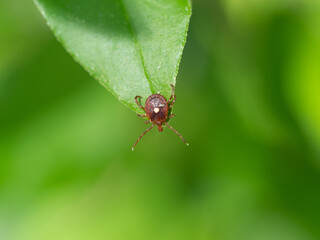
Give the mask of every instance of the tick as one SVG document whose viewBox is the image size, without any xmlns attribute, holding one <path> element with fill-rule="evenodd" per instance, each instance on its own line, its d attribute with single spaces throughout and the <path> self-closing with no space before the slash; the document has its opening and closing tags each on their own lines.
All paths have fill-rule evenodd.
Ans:
<svg viewBox="0 0 320 240">
<path fill-rule="evenodd" d="M 144 115 L 138 114 L 136 114 L 140 117 L 146 117 L 150 120 L 145 121 L 145 123 L 152 123 L 152 126 L 145 131 L 137 140 L 133 146 L 132 149 L 133 151 L 137 144 L 145 134 L 151 130 L 155 125 L 157 125 L 158 131 L 161 132 L 163 131 L 163 125 L 165 125 L 171 129 L 173 131 L 187 144 L 185 145 L 189 145 L 183 137 L 173 128 L 167 123 L 169 119 L 175 117 L 175 115 L 167 115 L 172 111 L 170 111 L 175 102 L 176 98 L 176 96 L 174 92 L 174 87 L 171 83 L 172 89 L 172 94 L 168 102 L 163 96 L 159 94 L 155 94 L 151 95 L 147 98 L 145 103 L 145 107 L 144 107 L 139 103 L 138 98 L 141 98 L 141 96 L 137 96 L 135 97 L 135 101 L 140 108 L 144 110 L 145 114 Z"/>
</svg>

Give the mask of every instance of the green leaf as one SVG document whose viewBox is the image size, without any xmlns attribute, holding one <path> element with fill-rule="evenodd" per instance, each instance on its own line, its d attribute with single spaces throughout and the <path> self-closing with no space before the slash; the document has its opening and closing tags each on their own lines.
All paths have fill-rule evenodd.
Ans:
<svg viewBox="0 0 320 240">
<path fill-rule="evenodd" d="M 191 3 L 187 0 L 55 0 L 35 0 L 36 4 L 45 18 L 58 39 L 72 56 L 95 78 L 107 89 L 113 93 L 119 100 L 135 111 L 142 113 L 133 100 L 137 94 L 143 97 L 142 103 L 150 94 L 159 93 L 168 98 L 171 92 L 170 84 L 175 84 L 176 77 L 183 49 L 186 39 L 188 26 L 191 13 Z"/>
</svg>

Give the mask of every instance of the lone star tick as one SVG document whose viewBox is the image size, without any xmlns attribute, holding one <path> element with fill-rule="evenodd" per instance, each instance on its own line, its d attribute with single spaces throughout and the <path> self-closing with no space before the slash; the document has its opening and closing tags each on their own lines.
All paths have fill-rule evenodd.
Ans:
<svg viewBox="0 0 320 240">
<path fill-rule="evenodd" d="M 168 119 L 175 117 L 175 115 L 168 115 L 174 104 L 176 99 L 176 96 L 174 92 L 174 87 L 171 83 L 172 89 L 172 94 L 168 102 L 162 95 L 158 94 L 154 94 L 149 96 L 146 101 L 145 103 L 145 107 L 144 107 L 139 103 L 137 99 L 142 97 L 141 96 L 137 96 L 135 97 L 135 101 L 139 107 L 145 111 L 145 115 L 136 114 L 140 117 L 146 117 L 150 120 L 145 121 L 145 123 L 152 123 L 152 126 L 145 131 L 138 139 L 133 146 L 132 149 L 133 150 L 142 137 L 156 125 L 157 125 L 159 133 L 163 131 L 163 124 L 164 124 L 177 134 L 186 144 L 187 145 L 189 145 L 181 135 L 167 123 Z"/>
</svg>

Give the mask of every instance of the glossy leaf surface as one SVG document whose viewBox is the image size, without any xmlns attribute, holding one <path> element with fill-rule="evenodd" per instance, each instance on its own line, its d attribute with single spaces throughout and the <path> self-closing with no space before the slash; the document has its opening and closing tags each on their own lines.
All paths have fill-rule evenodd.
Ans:
<svg viewBox="0 0 320 240">
<path fill-rule="evenodd" d="M 170 84 L 174 84 L 186 38 L 188 25 L 191 12 L 191 3 L 187 0 L 94 0 L 90 1 L 84 0 L 35 0 L 38 7 L 58 39 L 72 56 L 94 77 L 106 88 L 110 91 L 122 102 L 135 111 L 141 112 L 134 102 L 134 98 L 137 94 L 143 97 L 142 102 L 150 95 L 154 93 L 162 93 L 167 99 L 170 95 L 171 89 Z"/>
</svg>

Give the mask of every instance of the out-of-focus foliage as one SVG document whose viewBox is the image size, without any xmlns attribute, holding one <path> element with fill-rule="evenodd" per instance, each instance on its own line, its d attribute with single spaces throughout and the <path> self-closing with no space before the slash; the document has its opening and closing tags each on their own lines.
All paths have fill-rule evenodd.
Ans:
<svg viewBox="0 0 320 240">
<path fill-rule="evenodd" d="M 132 153 L 131 146 L 139 135 L 146 127 L 143 122 L 94 81 L 63 49 L 51 35 L 31 1 L 1 0 L 0 8 L 0 240 L 42 240 L 133 239 L 212 240 L 314 240 L 320 238 L 319 222 L 320 210 L 320 67 L 320 7 L 318 1 L 269 1 L 195 0 L 187 44 L 182 60 L 177 87 L 176 118 L 170 123 L 188 139 L 190 147 L 186 147 L 177 136 L 167 129 L 161 134 L 154 130 L 142 140 Z"/>
</svg>

